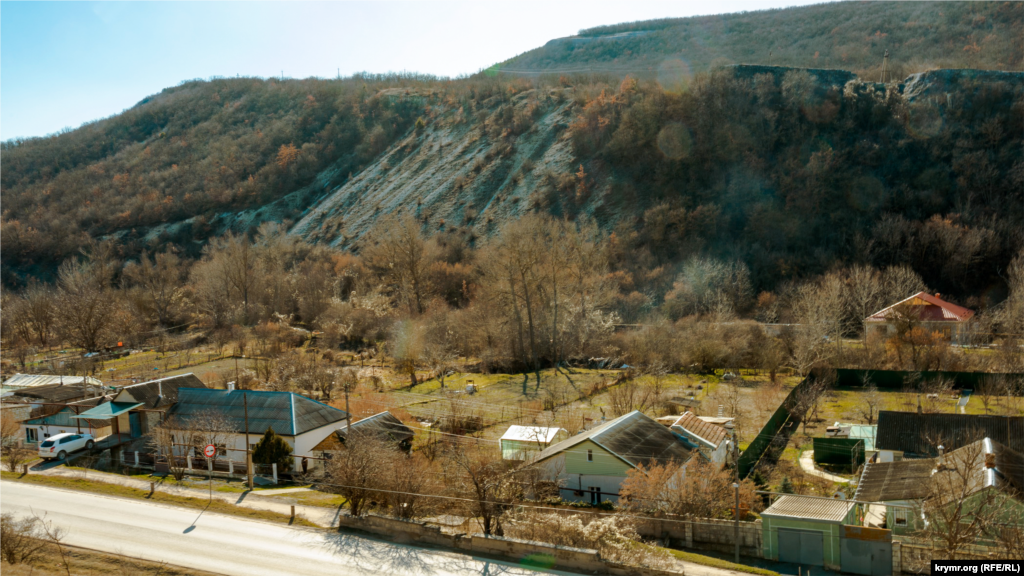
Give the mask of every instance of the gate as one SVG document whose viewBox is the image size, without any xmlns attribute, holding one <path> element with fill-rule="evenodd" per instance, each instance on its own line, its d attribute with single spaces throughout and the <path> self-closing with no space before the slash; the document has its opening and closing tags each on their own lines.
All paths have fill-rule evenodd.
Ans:
<svg viewBox="0 0 1024 576">
<path fill-rule="evenodd" d="M 795 564 L 820 566 L 824 565 L 823 552 L 823 532 L 779 528 L 777 532 L 779 552 L 779 561 Z"/>
<path fill-rule="evenodd" d="M 885 576 L 892 573 L 892 539 L 890 530 L 855 526 L 843 526 L 840 540 L 841 562 L 841 571 L 866 576 Z"/>
</svg>

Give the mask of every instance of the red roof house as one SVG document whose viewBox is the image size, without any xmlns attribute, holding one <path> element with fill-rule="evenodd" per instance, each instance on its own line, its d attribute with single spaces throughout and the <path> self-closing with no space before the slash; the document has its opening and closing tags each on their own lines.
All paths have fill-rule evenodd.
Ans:
<svg viewBox="0 0 1024 576">
<path fill-rule="evenodd" d="M 908 315 L 923 328 L 940 333 L 946 338 L 960 343 L 967 334 L 968 321 L 976 314 L 971 310 L 942 300 L 937 293 L 933 296 L 925 292 L 920 292 L 914 295 L 875 313 L 865 319 L 866 333 L 877 332 L 888 334 L 895 331 L 893 324 L 902 315 Z"/>
</svg>

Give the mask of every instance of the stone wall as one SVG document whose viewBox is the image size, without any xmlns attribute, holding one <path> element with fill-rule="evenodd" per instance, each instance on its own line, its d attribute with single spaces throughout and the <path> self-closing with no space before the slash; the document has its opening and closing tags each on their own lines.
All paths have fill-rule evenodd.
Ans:
<svg viewBox="0 0 1024 576">
<path fill-rule="evenodd" d="M 681 576 L 682 571 L 669 572 L 658 570 L 625 566 L 602 560 L 598 551 L 551 545 L 546 543 L 519 540 L 494 536 L 457 534 L 451 535 L 442 533 L 440 528 L 420 522 L 368 514 L 361 517 L 339 516 L 340 527 L 360 530 L 387 537 L 397 542 L 429 544 L 462 550 L 475 554 L 504 557 L 527 566 L 532 565 L 543 567 L 555 566 L 566 569 L 623 576 Z"/>
</svg>

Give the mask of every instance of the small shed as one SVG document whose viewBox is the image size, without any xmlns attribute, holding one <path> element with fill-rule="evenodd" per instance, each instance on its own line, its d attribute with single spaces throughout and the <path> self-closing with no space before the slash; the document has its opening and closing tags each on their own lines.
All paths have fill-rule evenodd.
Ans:
<svg viewBox="0 0 1024 576">
<path fill-rule="evenodd" d="M 764 558 L 806 566 L 823 566 L 827 569 L 839 570 L 841 565 L 841 538 L 844 524 L 856 523 L 857 507 L 854 501 L 794 495 L 780 496 L 776 502 L 761 514 L 763 534 Z"/>
<path fill-rule="evenodd" d="M 555 441 L 563 439 L 567 436 L 567 432 L 560 428 L 512 425 L 500 439 L 502 458 L 506 460 L 525 460 L 529 453 L 542 451 Z"/>
</svg>

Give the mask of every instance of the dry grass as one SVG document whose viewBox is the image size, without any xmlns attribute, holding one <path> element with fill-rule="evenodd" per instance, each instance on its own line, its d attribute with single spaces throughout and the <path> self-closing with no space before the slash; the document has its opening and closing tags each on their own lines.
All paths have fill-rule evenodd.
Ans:
<svg viewBox="0 0 1024 576">
<path fill-rule="evenodd" d="M 252 509 L 236 506 L 220 500 L 210 500 L 168 494 L 158 491 L 150 495 L 149 491 L 79 478 L 70 478 L 62 476 L 46 476 L 37 474 L 23 475 L 2 471 L 0 478 L 6 481 L 13 481 L 52 487 L 148 501 L 236 516 L 250 519 L 313 527 L 320 527 L 298 516 L 293 519 L 287 514 Z"/>
<path fill-rule="evenodd" d="M 139 576 L 216 576 L 214 573 L 189 568 L 185 568 L 118 555 L 105 553 L 82 548 L 64 545 L 69 552 L 70 571 L 75 576 L 106 576 L 110 575 Z M 12 565 L 5 561 L 0 564 L 0 569 L 4 576 L 63 576 L 67 574 L 59 554 L 53 546 L 47 546 L 31 562 Z"/>
</svg>

